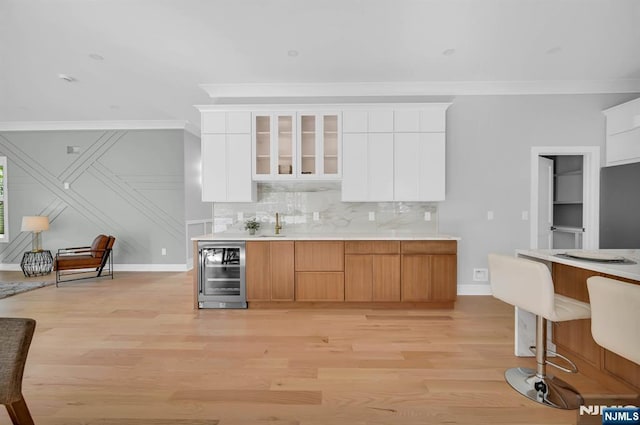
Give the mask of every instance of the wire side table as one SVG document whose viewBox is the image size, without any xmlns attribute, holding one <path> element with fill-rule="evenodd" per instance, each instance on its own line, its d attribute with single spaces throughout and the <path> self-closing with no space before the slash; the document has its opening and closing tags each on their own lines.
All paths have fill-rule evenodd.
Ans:
<svg viewBox="0 0 640 425">
<path fill-rule="evenodd" d="M 21 268 L 25 276 L 28 277 L 44 275 L 51 273 L 53 265 L 53 258 L 51 252 L 47 249 L 42 251 L 34 252 L 30 251 L 24 253 L 21 263 Z"/>
</svg>

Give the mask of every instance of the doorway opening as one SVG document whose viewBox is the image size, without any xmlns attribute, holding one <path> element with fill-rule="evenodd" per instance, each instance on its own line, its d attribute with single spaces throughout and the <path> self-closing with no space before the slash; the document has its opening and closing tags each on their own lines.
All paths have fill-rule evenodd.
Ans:
<svg viewBox="0 0 640 425">
<path fill-rule="evenodd" d="M 599 193 L 600 147 L 533 147 L 531 155 L 531 176 L 530 247 L 534 249 L 569 249 L 574 248 L 597 249 L 599 244 Z"/>
</svg>

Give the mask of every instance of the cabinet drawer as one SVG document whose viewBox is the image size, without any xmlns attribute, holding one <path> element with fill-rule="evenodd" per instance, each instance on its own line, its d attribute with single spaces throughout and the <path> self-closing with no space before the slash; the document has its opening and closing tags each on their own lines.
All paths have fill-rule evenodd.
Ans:
<svg viewBox="0 0 640 425">
<path fill-rule="evenodd" d="M 399 241 L 345 241 L 345 254 L 398 254 L 400 251 L 400 245 Z"/>
<path fill-rule="evenodd" d="M 457 254 L 457 241 L 401 241 L 401 250 L 403 254 Z"/>
<path fill-rule="evenodd" d="M 344 301 L 344 272 L 296 272 L 296 281 L 295 296 L 297 301 Z"/>
<path fill-rule="evenodd" d="M 296 271 L 344 271 L 344 242 L 340 241 L 304 241 L 295 243 L 295 267 Z"/>
</svg>

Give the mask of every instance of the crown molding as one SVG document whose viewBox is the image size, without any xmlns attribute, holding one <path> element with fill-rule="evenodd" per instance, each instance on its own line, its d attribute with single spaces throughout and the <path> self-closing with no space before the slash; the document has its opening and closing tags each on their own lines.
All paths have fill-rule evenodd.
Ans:
<svg viewBox="0 0 640 425">
<path fill-rule="evenodd" d="M 247 103 L 194 105 L 195 108 L 202 112 L 246 111 L 250 112 L 263 111 L 283 110 L 304 111 L 311 111 L 315 112 L 322 111 L 347 110 L 362 110 L 365 106 L 367 110 L 384 109 L 413 109 L 417 108 L 424 109 L 438 109 L 445 110 L 453 103 L 449 102 L 423 102 L 383 103 L 379 102 L 371 103 L 337 103 L 302 103 L 298 104 L 288 103 L 261 103 L 257 104 Z"/>
<path fill-rule="evenodd" d="M 343 83 L 253 83 L 231 84 L 202 84 L 198 85 L 212 98 L 238 98 L 321 97 L 330 96 L 334 97 L 381 96 L 442 96 L 465 95 L 522 95 L 545 94 L 593 94 L 616 93 L 640 93 L 640 79 L 626 79 L 624 80 L 567 80 L 537 81 L 442 81 L 420 82 L 365 82 Z"/>
<path fill-rule="evenodd" d="M 26 121 L 0 122 L 0 131 L 53 131 L 76 130 L 143 130 L 166 129 L 179 129 L 188 131 L 198 136 L 200 135 L 200 130 L 187 121 L 181 120 L 124 120 L 122 121 Z"/>
</svg>

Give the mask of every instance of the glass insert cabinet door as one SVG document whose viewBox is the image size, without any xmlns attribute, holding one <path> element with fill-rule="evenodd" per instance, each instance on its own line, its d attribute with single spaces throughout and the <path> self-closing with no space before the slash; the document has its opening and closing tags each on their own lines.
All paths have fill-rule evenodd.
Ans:
<svg viewBox="0 0 640 425">
<path fill-rule="evenodd" d="M 339 140 L 339 115 L 336 113 L 317 113 L 309 114 L 301 113 L 299 116 L 299 155 L 298 157 L 300 177 L 333 178 L 339 177 L 341 168 L 339 152 L 340 151 Z"/>
<path fill-rule="evenodd" d="M 295 161 L 295 123 L 295 113 L 255 113 L 254 118 L 254 156 L 254 180 L 266 180 L 274 177 L 283 178 L 293 178 L 297 172 Z"/>
</svg>

